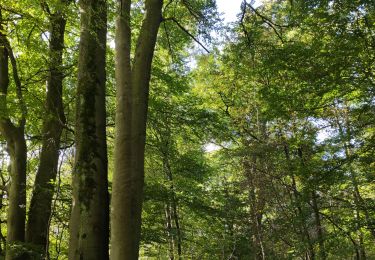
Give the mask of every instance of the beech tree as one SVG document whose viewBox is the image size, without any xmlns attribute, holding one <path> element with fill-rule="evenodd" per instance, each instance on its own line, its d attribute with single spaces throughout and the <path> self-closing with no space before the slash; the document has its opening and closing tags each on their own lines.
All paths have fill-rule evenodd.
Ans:
<svg viewBox="0 0 375 260">
<path fill-rule="evenodd" d="M 116 34 L 116 114 L 115 159 L 115 166 L 114 170 L 111 207 L 111 259 L 138 259 L 141 230 L 141 218 L 144 178 L 144 154 L 146 135 L 146 126 L 150 76 L 151 78 L 151 67 L 158 30 L 162 19 L 163 0 L 145 0 L 145 15 L 136 44 L 133 62 L 131 58 L 131 47 L 132 43 L 131 34 L 131 0 L 121 0 L 118 11 Z"/>
<path fill-rule="evenodd" d="M 1 14 L 1 7 L 0 10 L 0 87 L 1 95 L 0 126 L 1 133 L 7 141 L 7 150 L 10 156 L 10 176 L 9 203 L 7 219 L 7 240 L 8 248 L 6 251 L 6 260 L 23 259 L 24 255 L 18 251 L 25 238 L 26 201 L 26 173 L 27 151 L 25 136 L 26 112 L 26 107 L 23 98 L 20 79 L 18 74 L 17 63 L 11 46 L 5 34 L 4 25 Z M 7 106 L 7 99 L 10 82 L 9 60 L 12 67 L 13 80 L 17 96 L 19 103 L 21 115 L 16 124 L 11 120 L 12 116 Z"/>
<path fill-rule="evenodd" d="M 107 164 L 106 125 L 106 109 L 105 105 L 106 81 L 105 63 L 106 49 L 107 17 L 107 5 L 105 0 L 92 0 L 88 1 L 80 1 L 81 15 L 81 28 L 79 50 L 76 108 L 76 117 L 75 140 L 76 144 L 75 163 L 73 174 L 73 203 L 70 224 L 69 259 L 108 259 L 109 221 L 109 204 Z"/>
<path fill-rule="evenodd" d="M 375 5 L 371 0 L 309 1 L 262 1 L 253 6 L 253 1 L 238 0 L 238 19 L 228 24 L 221 23 L 214 0 L 185 0 L 179 1 L 147 0 L 141 1 L 71 0 L 0 0 L 0 258 L 10 259 L 205 259 L 373 259 L 375 234 L 374 161 L 375 152 L 374 91 Z"/>
<path fill-rule="evenodd" d="M 47 87 L 47 93 L 45 105 L 46 116 L 43 123 L 42 149 L 39 160 L 39 164 L 35 179 L 33 192 L 29 208 L 26 235 L 26 242 L 40 246 L 38 255 L 45 255 L 48 250 L 47 246 L 48 242 L 49 223 L 51 216 L 51 209 L 53 196 L 55 189 L 54 183 L 56 179 L 58 165 L 61 134 L 66 122 L 63 105 L 63 83 L 64 73 L 62 60 L 64 44 L 64 38 L 66 22 L 65 8 L 69 1 L 61 0 L 61 6 L 57 5 L 57 10 L 50 10 L 48 4 L 44 3 L 44 9 L 49 19 L 50 25 L 49 53 L 50 57 L 48 69 Z"/>
</svg>

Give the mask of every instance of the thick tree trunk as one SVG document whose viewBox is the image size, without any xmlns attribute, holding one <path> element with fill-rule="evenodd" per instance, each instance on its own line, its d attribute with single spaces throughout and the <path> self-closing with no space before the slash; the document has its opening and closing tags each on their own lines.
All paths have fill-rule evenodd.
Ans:
<svg viewBox="0 0 375 260">
<path fill-rule="evenodd" d="M 116 260 L 138 259 L 141 228 L 141 213 L 143 196 L 144 174 L 144 153 L 146 133 L 146 124 L 148 104 L 149 82 L 151 74 L 151 65 L 158 31 L 162 17 L 161 13 L 164 0 L 145 0 L 145 15 L 140 32 L 135 51 L 133 68 L 131 68 L 130 54 L 131 46 L 130 10 L 131 0 L 121 0 L 117 22 L 116 35 L 116 79 L 117 99 L 116 122 L 115 153 L 115 169 L 113 179 L 113 186 L 111 210 L 111 259 Z"/>
<path fill-rule="evenodd" d="M 24 254 L 19 254 L 21 250 L 17 248 L 17 244 L 24 241 L 25 231 L 26 200 L 26 171 L 27 153 L 26 142 L 24 136 L 24 127 L 16 127 L 12 126 L 10 129 L 11 135 L 5 134 L 3 135 L 11 138 L 6 137 L 7 141 L 8 150 L 11 160 L 10 170 L 11 182 L 9 193 L 9 201 L 7 221 L 7 243 L 6 260 L 24 259 Z M 4 128 L 1 125 L 0 128 Z"/>
<path fill-rule="evenodd" d="M 80 2 L 81 14 L 81 29 L 79 54 L 76 123 L 76 145 L 75 166 L 73 180 L 73 207 L 70 222 L 70 234 L 69 259 L 73 260 L 78 259 L 103 260 L 108 258 L 109 220 L 109 203 L 107 171 L 106 122 L 105 99 L 105 83 L 106 79 L 105 66 L 107 7 L 105 0 L 89 0 Z"/>
<path fill-rule="evenodd" d="M 25 257 L 19 247 L 20 243 L 24 242 L 25 235 L 26 201 L 26 178 L 27 150 L 26 141 L 24 136 L 25 118 L 25 111 L 23 105 L 22 95 L 15 60 L 6 37 L 2 32 L 3 29 L 0 23 L 0 134 L 4 136 L 7 143 L 7 148 L 10 158 L 10 177 L 11 183 L 9 193 L 9 202 L 7 220 L 7 241 L 6 260 L 20 260 Z M 22 117 L 17 127 L 10 119 L 7 107 L 7 96 L 9 84 L 9 67 L 8 59 L 10 59 L 13 69 L 13 74 L 16 86 L 17 95 L 21 105 Z M 0 10 L 0 20 L 1 22 L 1 8 Z"/>
<path fill-rule="evenodd" d="M 49 73 L 47 82 L 46 115 L 43 125 L 43 131 L 42 148 L 39 165 L 37 172 L 28 216 L 28 220 L 26 234 L 26 242 L 33 244 L 33 248 L 43 255 L 47 252 L 47 246 L 49 227 L 49 220 L 51 216 L 51 207 L 54 190 L 54 182 L 56 178 L 58 163 L 60 139 L 65 119 L 63 110 L 62 91 L 63 72 L 62 69 L 62 60 L 64 41 L 64 36 L 66 20 L 65 20 L 62 12 L 58 11 L 50 16 L 50 56 Z"/>
</svg>

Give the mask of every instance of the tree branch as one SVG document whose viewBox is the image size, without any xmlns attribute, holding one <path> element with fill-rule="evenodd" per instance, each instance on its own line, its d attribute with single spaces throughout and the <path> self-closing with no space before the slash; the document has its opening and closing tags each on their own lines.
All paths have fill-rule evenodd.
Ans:
<svg viewBox="0 0 375 260">
<path fill-rule="evenodd" d="M 23 96 L 22 92 L 22 88 L 21 81 L 19 77 L 17 63 L 12 49 L 8 40 L 6 38 L 5 41 L 5 47 L 7 48 L 12 67 L 13 77 L 16 87 L 16 94 L 18 99 L 20 103 L 21 115 L 21 119 L 19 123 L 22 128 L 26 123 L 27 109 Z"/>
<path fill-rule="evenodd" d="M 210 53 L 210 52 L 199 40 L 186 29 L 173 17 L 169 17 L 171 18 L 163 18 L 163 21 L 172 21 L 183 31 L 187 34 L 198 44 L 208 53 Z"/>
<path fill-rule="evenodd" d="M 282 43 L 284 43 L 284 38 L 283 40 L 281 33 L 275 28 L 278 27 L 282 27 L 280 28 L 289 27 L 289 25 L 280 25 L 275 23 L 269 18 L 263 15 L 255 8 L 245 0 L 244 0 L 243 4 L 245 5 L 243 15 L 244 17 L 246 10 L 246 6 L 248 6 L 257 16 L 261 18 L 263 22 L 270 26 L 273 30 Z"/>
</svg>

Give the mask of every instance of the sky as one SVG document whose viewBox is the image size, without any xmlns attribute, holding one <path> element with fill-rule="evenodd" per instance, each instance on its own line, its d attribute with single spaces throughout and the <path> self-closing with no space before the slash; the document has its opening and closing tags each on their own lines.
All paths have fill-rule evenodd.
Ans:
<svg viewBox="0 0 375 260">
<path fill-rule="evenodd" d="M 232 22 L 236 20 L 236 16 L 240 11 L 241 2 L 244 0 L 216 0 L 218 9 L 220 13 L 223 13 L 224 15 L 223 17 L 225 22 Z M 254 5 L 252 6 L 256 7 L 260 5 L 261 0 L 256 0 Z M 250 2 L 250 1 L 251 0 L 247 1 Z"/>
</svg>

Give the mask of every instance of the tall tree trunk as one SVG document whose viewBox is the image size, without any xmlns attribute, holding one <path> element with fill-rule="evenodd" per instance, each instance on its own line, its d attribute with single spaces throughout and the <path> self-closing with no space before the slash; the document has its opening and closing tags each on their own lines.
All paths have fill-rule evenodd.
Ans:
<svg viewBox="0 0 375 260">
<path fill-rule="evenodd" d="M 24 135 L 24 131 L 26 119 L 26 109 L 22 98 L 21 85 L 17 69 L 16 62 L 9 43 L 6 37 L 3 33 L 1 10 L 0 8 L 0 134 L 5 137 L 7 144 L 7 148 L 10 158 L 10 177 L 11 183 L 9 193 L 9 202 L 7 220 L 7 241 L 6 260 L 20 260 L 25 257 L 19 247 L 20 243 L 24 242 L 25 235 L 26 203 L 26 178 L 27 150 L 26 141 Z M 7 98 L 9 83 L 9 60 L 11 61 L 14 81 L 15 83 L 17 96 L 19 100 L 22 115 L 17 126 L 12 122 L 8 113 L 7 104 Z"/>
<path fill-rule="evenodd" d="M 107 5 L 105 0 L 88 0 L 80 1 L 81 15 L 81 29 L 79 53 L 77 98 L 76 111 L 76 147 L 75 164 L 73 180 L 73 207 L 70 222 L 70 234 L 69 259 L 101 259 L 108 259 L 109 219 L 109 202 L 107 172 L 106 122 L 105 99 L 105 87 L 106 79 L 105 66 L 107 19 Z"/>
<path fill-rule="evenodd" d="M 16 127 L 8 121 L 8 126 L 4 126 L 2 121 L 0 124 L 0 128 L 7 140 L 7 148 L 11 159 L 10 170 L 11 183 L 9 193 L 9 201 L 7 221 L 7 241 L 6 260 L 19 260 L 24 259 L 24 254 L 20 252 L 20 248 L 17 248 L 18 243 L 24 241 L 25 231 L 26 201 L 26 169 L 27 153 L 26 142 L 24 136 L 24 127 Z M 4 127 L 9 129 L 4 131 Z"/>
<path fill-rule="evenodd" d="M 66 21 L 62 12 L 58 11 L 50 16 L 50 57 L 49 72 L 47 82 L 46 111 L 46 116 L 43 123 L 43 127 L 42 148 L 39 165 L 36 175 L 28 217 L 26 233 L 26 242 L 33 244 L 33 249 L 44 255 L 48 252 L 47 244 L 49 228 L 49 221 L 51 214 L 51 207 L 54 191 L 54 184 L 57 172 L 59 153 L 60 139 L 65 119 L 63 108 L 62 93 L 62 83 L 63 79 L 62 60 L 64 41 L 64 36 Z"/>
<path fill-rule="evenodd" d="M 144 155 L 146 132 L 146 124 L 148 104 L 149 82 L 151 74 L 151 65 L 159 27 L 162 20 L 162 12 L 163 0 L 145 0 L 145 15 L 135 50 L 133 67 L 130 60 L 131 40 L 130 16 L 131 0 L 121 0 L 117 22 L 116 35 L 116 81 L 117 97 L 115 151 L 115 167 L 113 181 L 111 227 L 111 259 L 116 260 L 138 259 L 141 228 L 141 216 L 144 180 Z"/>
</svg>

